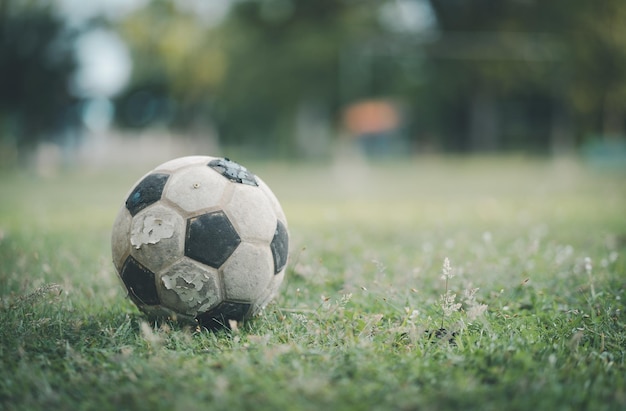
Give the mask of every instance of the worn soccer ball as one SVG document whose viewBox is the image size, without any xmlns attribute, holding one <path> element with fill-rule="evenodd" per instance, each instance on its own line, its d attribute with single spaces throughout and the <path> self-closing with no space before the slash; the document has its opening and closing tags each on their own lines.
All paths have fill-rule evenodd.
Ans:
<svg viewBox="0 0 626 411">
<path fill-rule="evenodd" d="M 112 232 L 112 252 L 114 265 L 132 300 L 140 310 L 152 317 L 192 321 L 208 328 L 228 326 L 230 320 L 240 321 L 256 314 L 275 297 L 283 280 L 288 257 L 288 241 L 287 220 L 278 200 L 267 185 L 244 167 L 228 159 L 202 156 L 176 158 L 159 166 L 140 179 L 131 189 L 115 220 Z"/>
</svg>

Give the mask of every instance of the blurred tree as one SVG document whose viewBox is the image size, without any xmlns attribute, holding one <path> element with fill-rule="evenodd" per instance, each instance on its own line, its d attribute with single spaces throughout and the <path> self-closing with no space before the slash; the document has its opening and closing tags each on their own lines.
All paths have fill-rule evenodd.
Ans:
<svg viewBox="0 0 626 411">
<path fill-rule="evenodd" d="M 594 132 L 624 137 L 626 89 L 626 9 L 626 2 L 619 0 L 591 2 L 585 0 L 527 1 L 503 0 L 477 0 L 469 2 L 455 2 L 443 0 L 429 0 L 437 16 L 440 37 L 426 48 L 429 56 L 429 90 L 437 107 L 433 110 L 438 117 L 456 113 L 456 121 L 437 121 L 449 148 L 464 150 L 505 149 L 558 150 L 560 146 L 572 146 L 575 132 L 578 142 Z"/>
<path fill-rule="evenodd" d="M 569 58 L 572 63 L 568 71 L 570 82 L 566 96 L 570 98 L 577 113 L 581 119 L 579 126 L 587 134 L 600 134 L 605 137 L 625 139 L 626 123 L 626 2 L 619 0 L 607 0 L 600 2 L 591 2 L 577 0 L 569 13 L 570 19 L 564 29 L 567 34 L 569 46 Z"/>
<path fill-rule="evenodd" d="M 160 123 L 168 126 L 188 129 L 190 128 L 208 126 L 210 117 L 208 107 L 217 86 L 223 80 L 226 64 L 225 57 L 219 41 L 219 32 L 202 24 L 201 20 L 189 12 L 178 8 L 175 1 L 167 0 L 156 0 L 124 19 L 119 28 L 121 34 L 128 44 L 133 55 L 134 67 L 129 87 L 118 99 L 119 110 L 118 121 L 123 125 L 134 127 L 143 127 L 149 124 Z"/>
<path fill-rule="evenodd" d="M 177 6 L 176 0 L 154 0 L 146 7 L 124 20 L 119 29 L 133 52 L 135 67 L 130 87 L 118 100 L 120 106 L 119 117 L 120 124 L 141 126 L 160 120 L 170 126 L 187 128 L 194 124 L 208 126 L 214 120 L 223 142 L 254 145 L 256 149 L 282 149 L 285 153 L 293 151 L 295 119 L 301 106 L 323 105 L 326 112 L 336 112 L 339 104 L 338 70 L 341 51 L 351 44 L 375 34 L 378 29 L 373 1 L 354 2 L 329 0 L 308 1 L 304 0 L 253 0 L 233 2 L 231 12 L 219 26 L 205 25 L 201 18 Z"/>
<path fill-rule="evenodd" d="M 68 91 L 68 86 L 76 65 L 70 41 L 71 34 L 66 31 L 62 20 L 53 13 L 51 2 L 43 0 L 20 1 L 16 0 L 0 0 L 0 143 L 8 150 L 15 150 L 22 152 L 33 147 L 38 141 L 54 139 L 62 131 L 78 122 L 75 106 L 76 100 Z"/>
<path fill-rule="evenodd" d="M 229 62 L 227 75 L 216 96 L 216 115 L 225 138 L 241 142 L 251 142 L 256 140 L 261 144 L 269 143 L 287 150 L 291 144 L 290 138 L 293 134 L 294 120 L 299 104 L 306 100 L 318 101 L 337 107 L 337 76 L 339 51 L 345 39 L 345 26 L 342 21 L 346 7 L 342 2 L 324 0 L 313 2 L 301 0 L 242 1 L 236 4 L 222 28 Z"/>
<path fill-rule="evenodd" d="M 426 47 L 429 58 L 428 72 L 437 115 L 441 118 L 437 132 L 442 133 L 444 147 L 455 150 L 486 151 L 516 149 L 547 151 L 550 146 L 553 119 L 560 103 L 560 85 L 559 72 L 565 67 L 561 50 L 562 38 L 559 33 L 568 13 L 555 2 L 478 0 L 470 2 L 452 2 L 441 0 L 429 0 L 437 17 L 440 36 Z M 447 113 L 453 115 L 446 122 Z"/>
<path fill-rule="evenodd" d="M 578 140 L 596 130 L 623 136 L 626 93 L 626 25 L 626 1 L 606 0 L 600 3 L 583 0 L 484 0 L 462 1 L 438 0 L 243 0 L 230 2 L 230 10 L 221 24 L 210 23 L 177 0 L 153 0 L 120 22 L 118 28 L 133 52 L 134 68 L 131 85 L 118 99 L 118 123 L 136 128 L 158 123 L 171 127 L 202 130 L 216 126 L 223 142 L 288 153 L 297 151 L 299 122 L 306 125 L 311 118 L 332 124 L 345 104 L 357 99 L 381 96 L 398 98 L 404 103 L 414 139 L 419 144 L 430 142 L 446 150 L 464 151 L 523 150 L 546 152 L 557 146 L 572 146 L 575 132 Z M 419 29 L 429 20 L 429 30 Z"/>
</svg>

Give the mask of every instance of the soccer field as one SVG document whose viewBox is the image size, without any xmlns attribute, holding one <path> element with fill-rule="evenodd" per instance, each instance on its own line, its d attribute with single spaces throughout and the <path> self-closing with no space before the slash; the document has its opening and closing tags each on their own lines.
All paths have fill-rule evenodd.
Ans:
<svg viewBox="0 0 626 411">
<path fill-rule="evenodd" d="M 431 158 L 375 163 L 347 161 L 326 164 L 242 163 L 268 183 L 281 202 L 290 224 L 290 259 L 279 297 L 258 317 L 227 331 L 211 332 L 166 322 L 150 323 L 127 298 L 110 260 L 110 229 L 128 189 L 146 170 L 104 172 L 100 170 L 68 171 L 41 179 L 23 171 L 0 174 L 0 410 L 72 409 L 91 410 L 278 410 L 461 410 L 621 410 L 626 408 L 626 172 L 617 170 L 591 168 L 575 160 L 547 160 L 516 157 L 472 158 Z"/>
</svg>

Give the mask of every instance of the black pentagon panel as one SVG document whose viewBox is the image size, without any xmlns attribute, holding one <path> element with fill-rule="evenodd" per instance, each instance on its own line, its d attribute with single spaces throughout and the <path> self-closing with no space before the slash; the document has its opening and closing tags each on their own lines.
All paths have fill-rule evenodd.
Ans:
<svg viewBox="0 0 626 411">
<path fill-rule="evenodd" d="M 288 234 L 287 230 L 285 226 L 282 222 L 278 221 L 274 236 L 272 240 L 270 245 L 274 261 L 275 275 L 282 271 L 285 266 L 287 262 L 288 256 Z"/>
<path fill-rule="evenodd" d="M 147 175 L 140 183 L 139 183 L 131 193 L 126 201 L 126 206 L 132 216 L 136 215 L 138 212 L 161 199 L 161 196 L 165 185 L 169 177 L 169 174 L 158 173 Z"/>
<path fill-rule="evenodd" d="M 254 186 L 259 186 L 255 176 L 244 167 L 233 161 L 227 158 L 223 159 L 216 159 L 209 162 L 208 166 L 212 168 L 233 182 Z"/>
<path fill-rule="evenodd" d="M 215 268 L 219 268 L 235 250 L 241 241 L 240 237 L 223 211 L 205 214 L 195 217 L 188 220 L 187 224 L 185 246 L 185 255 L 195 260 L 203 263 Z"/>
<path fill-rule="evenodd" d="M 209 329 L 229 328 L 229 320 L 241 321 L 246 317 L 250 310 L 251 304 L 223 301 L 216 307 L 204 313 L 197 315 L 196 319 L 200 325 Z"/>
<path fill-rule="evenodd" d="M 159 304 L 158 296 L 155 281 L 155 274 L 142 265 L 130 255 L 126 260 L 122 268 L 120 275 L 129 292 L 131 299 L 136 303 L 142 305 L 155 305 Z"/>
</svg>

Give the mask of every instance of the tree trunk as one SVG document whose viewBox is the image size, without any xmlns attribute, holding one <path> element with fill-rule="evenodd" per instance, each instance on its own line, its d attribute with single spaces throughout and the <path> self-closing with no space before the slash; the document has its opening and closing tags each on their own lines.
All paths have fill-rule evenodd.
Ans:
<svg viewBox="0 0 626 411">
<path fill-rule="evenodd" d="M 480 91 L 475 93 L 472 99 L 470 109 L 470 127 L 469 132 L 470 150 L 478 152 L 491 152 L 498 149 L 498 126 L 497 109 L 493 97 L 484 92 Z"/>
</svg>

